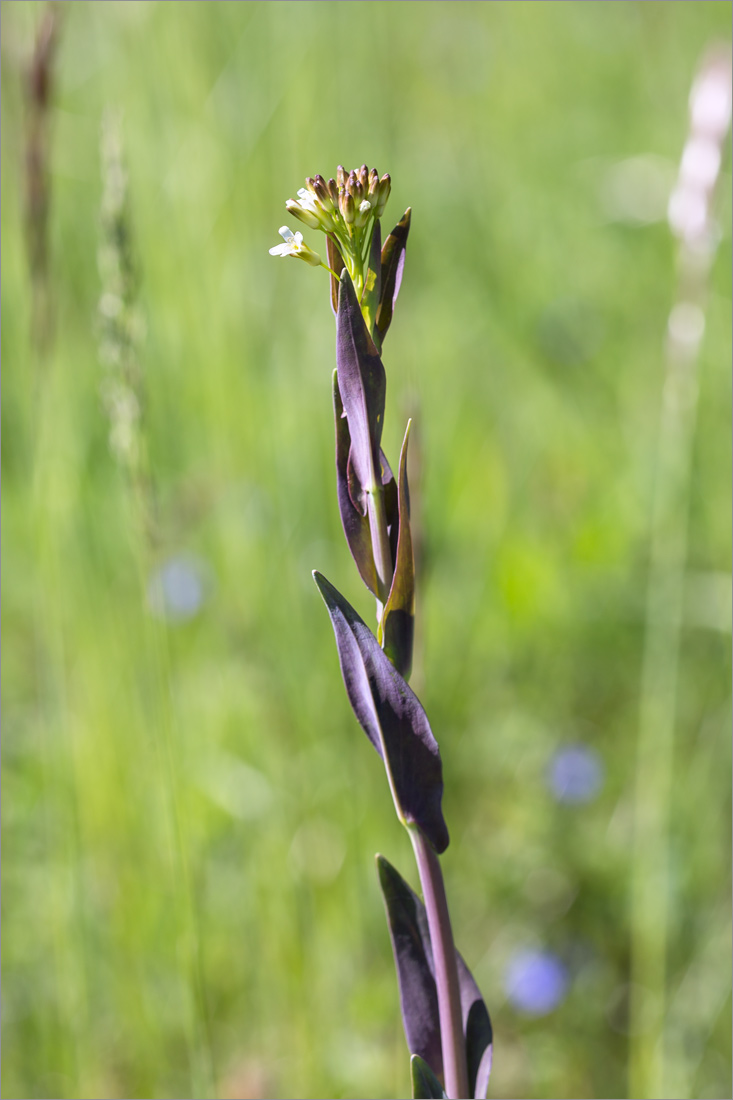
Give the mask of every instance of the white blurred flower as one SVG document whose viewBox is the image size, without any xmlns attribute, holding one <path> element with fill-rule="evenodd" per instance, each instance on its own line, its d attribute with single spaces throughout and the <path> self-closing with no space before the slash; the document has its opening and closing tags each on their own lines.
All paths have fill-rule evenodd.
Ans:
<svg viewBox="0 0 733 1100">
<path fill-rule="evenodd" d="M 320 256 L 304 243 L 303 236 L 300 232 L 293 233 L 286 225 L 279 229 L 279 234 L 283 237 L 284 243 L 269 249 L 270 255 L 284 257 L 291 256 L 301 259 L 313 266 L 320 266 L 322 262 Z"/>
</svg>

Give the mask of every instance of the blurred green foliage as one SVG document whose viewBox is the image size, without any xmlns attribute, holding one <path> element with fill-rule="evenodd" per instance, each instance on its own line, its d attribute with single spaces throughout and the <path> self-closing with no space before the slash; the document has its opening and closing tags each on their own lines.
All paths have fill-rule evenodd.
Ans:
<svg viewBox="0 0 733 1100">
<path fill-rule="evenodd" d="M 415 883 L 410 854 L 377 759 L 353 720 L 339 677 L 332 633 L 309 571 L 319 567 L 370 621 L 374 611 L 343 544 L 335 501 L 330 387 L 334 342 L 326 273 L 267 256 L 303 176 L 367 162 L 394 179 L 385 223 L 414 208 L 405 280 L 385 355 L 389 386 L 384 449 L 395 462 L 407 415 L 414 415 L 412 487 L 421 544 L 416 686 L 443 752 L 451 846 L 443 860 L 457 941 L 484 993 L 497 1033 L 492 1095 L 506 1097 L 628 1096 L 629 871 L 649 523 L 667 315 L 675 297 L 675 247 L 653 192 L 640 219 L 618 213 L 613 172 L 630 157 L 648 156 L 655 180 L 673 178 L 687 131 L 687 95 L 701 54 L 712 39 L 729 37 L 731 6 L 727 3 L 65 3 L 50 107 L 50 290 L 55 328 L 45 349 L 31 338 L 32 300 L 22 220 L 26 121 L 23 76 L 44 4 L 2 5 L 3 705 L 3 1097 L 353 1097 L 406 1095 L 409 1075 L 389 942 L 372 856 L 380 849 Z M 722 240 L 711 278 L 691 487 L 688 598 L 679 680 L 670 848 L 668 1029 L 671 1097 L 730 1096 L 729 589 L 730 217 L 721 203 Z M 122 110 L 143 334 L 137 346 L 145 387 L 143 423 L 157 505 L 156 537 L 146 540 L 133 487 L 111 454 L 99 383 L 100 124 L 105 106 Z M 541 1019 L 524 1016 L 506 995 L 506 965 L 527 945 L 556 952 L 572 976 L 565 1000 Z M 605 781 L 595 800 L 571 806 L 554 800 L 546 776 L 557 748 L 579 741 L 599 754 Z M 162 618 L 150 591 L 155 571 L 174 561 L 201 583 L 180 618 Z"/>
</svg>

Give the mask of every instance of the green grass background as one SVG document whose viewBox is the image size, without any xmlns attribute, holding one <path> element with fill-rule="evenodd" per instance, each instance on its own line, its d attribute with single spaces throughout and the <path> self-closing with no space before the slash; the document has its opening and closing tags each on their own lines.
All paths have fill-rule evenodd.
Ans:
<svg viewBox="0 0 733 1100">
<path fill-rule="evenodd" d="M 413 486 L 422 545 L 416 685 L 443 752 L 450 845 L 443 861 L 457 940 L 485 995 L 496 1031 L 493 1097 L 620 1097 L 628 1095 L 629 878 L 651 500 L 667 316 L 675 298 L 675 246 L 664 219 L 639 227 L 609 219 L 602 198 L 607 171 L 624 158 L 653 153 L 674 172 L 687 134 L 687 95 L 703 49 L 730 34 L 730 3 L 652 3 L 138 3 L 65 4 L 52 105 L 50 248 L 56 334 L 46 355 L 32 352 L 30 289 L 22 228 L 24 123 L 22 72 L 44 5 L 2 4 L 3 916 L 3 1097 L 394 1097 L 408 1094 L 408 1063 L 373 853 L 381 850 L 415 883 L 409 844 L 395 819 L 382 769 L 347 707 L 327 617 L 309 573 L 319 567 L 371 621 L 372 610 L 343 543 L 335 502 L 330 387 L 335 339 L 325 273 L 266 255 L 303 176 L 367 162 L 394 179 L 385 221 L 414 208 L 406 277 L 384 358 L 389 382 L 384 449 L 395 460 L 407 416 L 415 416 Z M 730 217 L 721 203 L 721 244 L 711 276 L 690 498 L 689 595 L 681 654 L 670 832 L 668 1010 L 669 1097 L 730 1096 L 730 628 L 723 580 L 730 556 Z M 108 449 L 98 345 L 99 124 L 106 105 L 122 108 L 142 315 L 146 435 L 162 534 L 152 554 L 142 554 L 131 491 Z M 513 952 L 531 943 L 560 953 L 574 976 L 563 1004 L 539 1020 L 521 1015 L 507 999 L 503 975 Z M 160 624 L 144 597 L 150 568 L 186 553 L 208 569 L 207 600 L 191 622 Z M 593 803 L 557 805 L 544 778 L 553 752 L 573 740 L 590 744 L 603 760 L 606 783 Z M 731 188 L 728 146 L 721 190 Z"/>
</svg>

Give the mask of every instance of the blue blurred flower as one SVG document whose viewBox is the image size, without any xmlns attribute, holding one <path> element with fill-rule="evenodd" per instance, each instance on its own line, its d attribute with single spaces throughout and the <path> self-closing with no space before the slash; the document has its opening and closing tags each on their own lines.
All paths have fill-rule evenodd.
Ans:
<svg viewBox="0 0 733 1100">
<path fill-rule="evenodd" d="M 515 1008 L 526 1014 L 539 1016 L 547 1014 L 556 1008 L 566 994 L 569 982 L 567 969 L 559 958 L 550 952 L 535 950 L 524 950 L 515 954 L 508 965 L 505 977 L 505 987 L 508 998 Z"/>
<path fill-rule="evenodd" d="M 592 749 L 579 743 L 560 749 L 551 760 L 548 777 L 548 784 L 557 801 L 576 803 L 591 801 L 597 794 L 603 783 L 603 766 L 600 756 Z"/>
<path fill-rule="evenodd" d="M 197 614 L 206 596 L 206 572 L 204 566 L 195 559 L 187 557 L 173 557 L 162 564 L 151 575 L 148 586 L 148 600 L 151 611 L 157 616 L 175 622 L 187 621 Z"/>
</svg>

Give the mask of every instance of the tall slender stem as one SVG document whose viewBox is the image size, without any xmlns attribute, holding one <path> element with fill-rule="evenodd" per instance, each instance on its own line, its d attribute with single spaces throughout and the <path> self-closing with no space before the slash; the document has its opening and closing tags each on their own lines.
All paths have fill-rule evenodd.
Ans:
<svg viewBox="0 0 733 1100">
<path fill-rule="evenodd" d="M 689 496 L 696 422 L 700 347 L 705 327 L 705 302 L 709 269 L 715 254 L 716 237 L 710 211 L 717 170 L 691 189 L 687 173 L 682 172 L 669 206 L 671 228 L 680 241 L 678 299 L 669 318 L 664 385 L 656 461 L 636 772 L 635 827 L 631 882 L 631 948 L 629 1097 L 684 1095 L 669 1079 L 667 1008 L 670 874 L 670 826 L 673 810 L 676 709 L 687 556 Z M 702 146 L 709 158 L 709 148 L 720 151 L 730 125 L 730 55 L 727 49 L 704 58 L 691 93 L 691 130 L 683 164 Z"/>
<path fill-rule="evenodd" d="M 432 947 L 437 991 L 445 1085 L 445 1091 L 452 1100 L 468 1100 L 468 1078 L 456 954 L 442 872 L 438 858 L 418 826 L 408 828 L 414 850 L 421 882 Z"/>
</svg>

